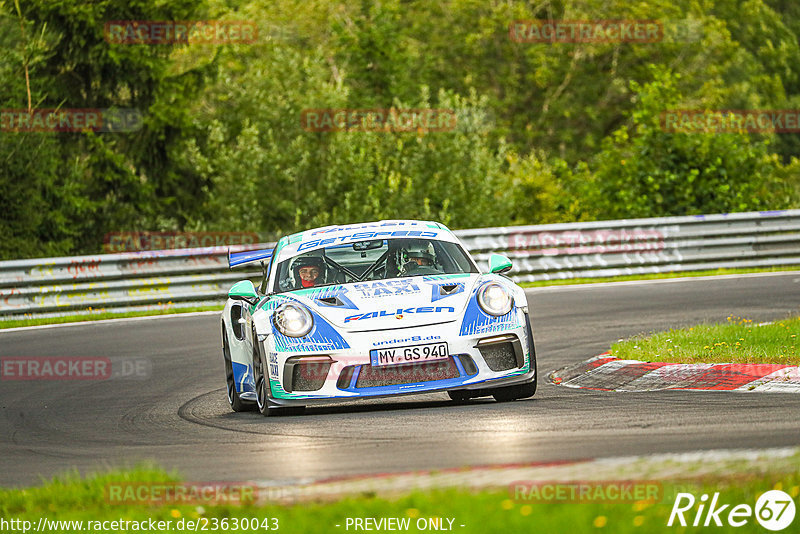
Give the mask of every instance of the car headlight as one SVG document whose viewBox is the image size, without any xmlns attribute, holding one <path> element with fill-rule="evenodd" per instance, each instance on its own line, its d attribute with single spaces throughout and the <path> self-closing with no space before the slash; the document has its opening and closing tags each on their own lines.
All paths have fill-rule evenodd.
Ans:
<svg viewBox="0 0 800 534">
<path fill-rule="evenodd" d="M 276 311 L 274 317 L 274 322 L 278 330 L 283 334 L 292 337 L 303 337 L 310 331 L 313 326 L 313 319 L 310 313 L 304 306 L 288 303 L 280 306 Z"/>
<path fill-rule="evenodd" d="M 497 283 L 488 283 L 481 288 L 478 292 L 477 297 L 479 305 L 486 313 L 496 316 L 501 316 L 510 312 L 513 304 L 513 299 L 510 293 L 501 285 Z"/>
</svg>

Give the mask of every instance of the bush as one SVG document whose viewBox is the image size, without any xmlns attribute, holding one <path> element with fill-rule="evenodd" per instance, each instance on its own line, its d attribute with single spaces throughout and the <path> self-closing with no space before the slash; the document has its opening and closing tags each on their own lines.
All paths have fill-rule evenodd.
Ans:
<svg viewBox="0 0 800 534">
<path fill-rule="evenodd" d="M 790 207 L 791 193 L 786 183 L 778 179 L 780 175 L 796 174 L 796 166 L 786 169 L 769 149 L 769 139 L 759 139 L 757 135 L 742 133 L 669 133 L 662 130 L 659 121 L 661 111 L 672 108 L 687 108 L 676 89 L 677 74 L 653 66 L 654 81 L 643 85 L 631 81 L 631 86 L 636 95 L 636 106 L 632 116 L 632 127 L 620 127 L 604 140 L 601 151 L 590 164 L 593 173 L 592 203 L 597 218 L 604 219 L 735 212 Z"/>
</svg>

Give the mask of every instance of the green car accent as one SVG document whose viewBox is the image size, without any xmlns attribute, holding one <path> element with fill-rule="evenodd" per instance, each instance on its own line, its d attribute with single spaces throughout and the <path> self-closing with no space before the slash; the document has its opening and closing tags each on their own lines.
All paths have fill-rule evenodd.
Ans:
<svg viewBox="0 0 800 534">
<path fill-rule="evenodd" d="M 229 298 L 237 300 L 243 300 L 253 305 L 258 301 L 259 296 L 251 280 L 243 280 L 234 284 L 231 288 L 228 293 Z"/>
<path fill-rule="evenodd" d="M 510 271 L 512 267 L 512 263 L 510 259 L 504 255 L 500 254 L 492 253 L 489 258 L 489 269 L 491 273 L 500 274 Z"/>
</svg>

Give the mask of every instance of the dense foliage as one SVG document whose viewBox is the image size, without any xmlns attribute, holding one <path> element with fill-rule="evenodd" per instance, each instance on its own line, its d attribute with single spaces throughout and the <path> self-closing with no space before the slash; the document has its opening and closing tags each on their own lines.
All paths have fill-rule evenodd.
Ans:
<svg viewBox="0 0 800 534">
<path fill-rule="evenodd" d="M 126 133 L 0 131 L 0 258 L 90 253 L 100 250 L 104 234 L 116 231 L 258 231 L 266 238 L 312 226 L 389 218 L 437 219 L 455 228 L 789 208 L 800 205 L 800 134 L 668 133 L 659 126 L 659 115 L 666 109 L 800 109 L 800 12 L 795 2 L 776 0 L 650 0 L 646 2 L 555 0 L 532 4 L 519 0 L 356 0 L 218 0 L 157 2 L 153 0 L 0 0 L 0 109 L 21 109 L 32 108 L 130 108 L 142 111 L 142 129 Z M 256 23 L 259 33 L 253 44 L 119 44 L 106 41 L 104 23 L 121 20 L 241 20 Z M 509 24 L 516 20 L 545 18 L 570 20 L 649 19 L 663 22 L 664 39 L 654 43 L 524 43 L 509 38 Z M 310 131 L 300 123 L 307 108 L 390 108 L 451 109 L 458 119 L 452 131 Z"/>
</svg>

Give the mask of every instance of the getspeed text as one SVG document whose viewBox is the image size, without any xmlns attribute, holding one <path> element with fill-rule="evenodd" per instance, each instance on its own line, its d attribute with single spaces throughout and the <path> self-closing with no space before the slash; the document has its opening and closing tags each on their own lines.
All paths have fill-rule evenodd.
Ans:
<svg viewBox="0 0 800 534">
<path fill-rule="evenodd" d="M 410 231 L 393 231 L 363 232 L 332 238 L 322 239 L 318 239 L 302 243 L 298 247 L 298 251 L 302 251 L 311 248 L 354 240 L 358 241 L 363 240 L 367 240 L 383 236 L 388 237 L 409 237 L 432 238 L 437 237 L 437 232 L 429 231 L 424 231 L 412 230 Z"/>
</svg>

